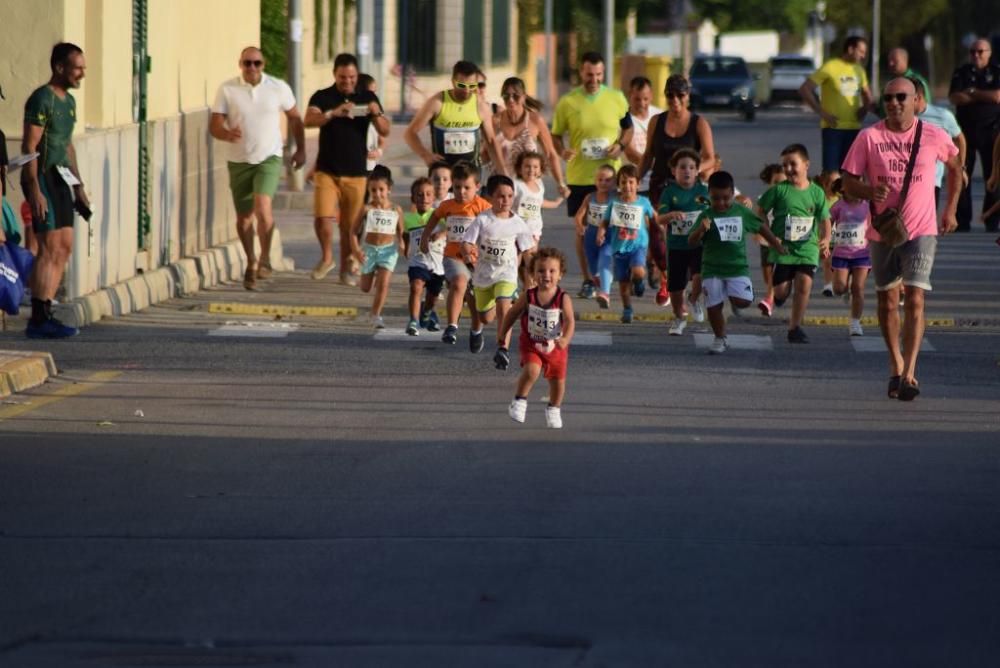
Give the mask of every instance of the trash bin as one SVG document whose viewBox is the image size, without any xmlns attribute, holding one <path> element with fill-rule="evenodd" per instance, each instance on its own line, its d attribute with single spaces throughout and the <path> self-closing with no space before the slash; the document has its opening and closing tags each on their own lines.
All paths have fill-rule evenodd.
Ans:
<svg viewBox="0 0 1000 668">
<path fill-rule="evenodd" d="M 666 108 L 664 89 L 671 70 L 672 58 L 668 56 L 662 56 L 642 54 L 626 54 L 615 58 L 615 71 L 618 75 L 619 86 L 621 90 L 627 94 L 630 82 L 635 76 L 644 76 L 650 80 L 652 85 L 652 104 L 661 108 Z"/>
</svg>

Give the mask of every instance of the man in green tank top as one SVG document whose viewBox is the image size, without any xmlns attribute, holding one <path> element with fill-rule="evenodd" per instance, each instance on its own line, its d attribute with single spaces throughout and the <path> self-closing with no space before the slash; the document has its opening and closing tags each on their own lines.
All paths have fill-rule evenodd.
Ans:
<svg viewBox="0 0 1000 668">
<path fill-rule="evenodd" d="M 475 64 L 467 61 L 459 61 L 453 67 L 452 88 L 435 95 L 426 101 L 405 131 L 404 138 L 410 148 L 429 166 L 436 162 L 444 161 L 451 165 L 460 161 L 469 162 L 479 167 L 481 150 L 484 144 L 496 169 L 502 169 L 503 164 L 491 121 L 492 112 L 485 98 L 477 94 L 479 69 Z M 430 125 L 431 135 L 431 149 L 425 146 L 419 136 L 423 129 Z"/>
</svg>

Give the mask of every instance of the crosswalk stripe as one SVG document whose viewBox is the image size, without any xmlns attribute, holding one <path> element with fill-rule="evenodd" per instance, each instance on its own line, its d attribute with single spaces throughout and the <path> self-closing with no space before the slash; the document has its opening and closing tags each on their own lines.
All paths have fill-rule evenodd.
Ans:
<svg viewBox="0 0 1000 668">
<path fill-rule="evenodd" d="M 373 338 L 377 340 L 408 340 L 416 342 L 422 340 L 439 341 L 441 336 L 437 333 L 427 333 L 422 331 L 419 336 L 409 336 L 404 330 L 387 328 L 375 331 Z M 571 346 L 611 346 L 613 342 L 612 332 L 600 332 L 578 331 L 574 335 Z"/>
<path fill-rule="evenodd" d="M 887 352 L 887 348 L 883 339 L 879 336 L 851 337 L 851 343 L 856 353 L 864 353 L 875 352 L 882 353 Z M 936 349 L 926 337 L 921 341 L 920 352 L 934 352 Z"/>
<path fill-rule="evenodd" d="M 208 336 L 221 337 L 273 338 L 283 338 L 299 329 L 299 325 L 294 323 L 250 322 L 227 322 L 226 324 L 208 332 Z"/>
<path fill-rule="evenodd" d="M 745 335 L 735 334 L 727 335 L 726 340 L 729 348 L 734 349 L 768 351 L 773 350 L 773 343 L 770 336 Z M 706 349 L 711 345 L 714 340 L 714 335 L 706 333 L 695 333 L 693 338 L 697 348 L 702 349 Z"/>
</svg>

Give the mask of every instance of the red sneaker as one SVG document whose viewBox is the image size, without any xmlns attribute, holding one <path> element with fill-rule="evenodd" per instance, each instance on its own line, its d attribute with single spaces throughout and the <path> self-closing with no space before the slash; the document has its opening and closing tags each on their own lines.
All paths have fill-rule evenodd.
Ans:
<svg viewBox="0 0 1000 668">
<path fill-rule="evenodd" d="M 773 310 L 773 303 L 771 300 L 764 298 L 759 301 L 758 306 L 761 312 L 764 317 L 771 317 Z"/>
<path fill-rule="evenodd" d="M 658 306 L 666 306 L 670 304 L 670 296 L 667 290 L 667 286 L 662 282 L 661 285 L 655 297 L 655 301 Z"/>
</svg>

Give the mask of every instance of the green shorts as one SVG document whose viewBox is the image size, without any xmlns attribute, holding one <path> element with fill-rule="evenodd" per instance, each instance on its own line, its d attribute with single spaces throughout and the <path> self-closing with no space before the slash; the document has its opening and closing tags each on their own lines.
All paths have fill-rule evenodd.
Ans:
<svg viewBox="0 0 1000 668">
<path fill-rule="evenodd" d="M 265 195 L 273 198 L 277 190 L 282 170 L 282 159 L 278 156 L 272 156 L 258 164 L 228 162 L 231 190 L 235 208 L 238 214 L 247 214 L 254 210 L 254 195 Z"/>
<path fill-rule="evenodd" d="M 517 290 L 517 286 L 516 282 L 500 281 L 489 286 L 483 287 L 474 286 L 473 290 L 475 297 L 477 311 L 481 313 L 487 312 L 494 308 L 498 299 L 503 299 L 512 300 Z"/>
</svg>

